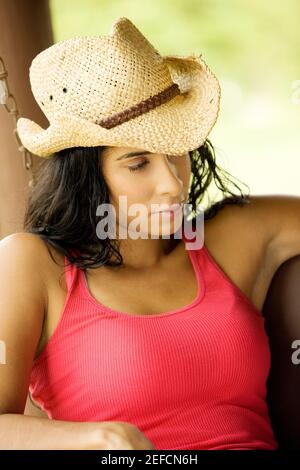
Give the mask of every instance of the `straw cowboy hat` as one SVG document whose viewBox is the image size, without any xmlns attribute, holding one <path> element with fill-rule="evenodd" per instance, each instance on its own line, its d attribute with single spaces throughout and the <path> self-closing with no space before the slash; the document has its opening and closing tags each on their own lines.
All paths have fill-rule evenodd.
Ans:
<svg viewBox="0 0 300 470">
<path fill-rule="evenodd" d="M 77 37 L 56 43 L 38 54 L 33 60 L 29 69 L 30 83 L 34 97 L 50 123 L 48 128 L 44 129 L 34 122 L 22 117 L 18 119 L 17 130 L 23 146 L 35 155 L 48 158 L 56 152 L 65 148 L 80 146 L 130 146 L 145 149 L 151 152 L 179 155 L 197 148 L 202 145 L 217 119 L 220 102 L 220 84 L 199 54 L 186 57 L 178 56 L 161 56 L 137 28 L 128 18 L 120 17 L 113 24 L 111 34 L 107 36 Z"/>
</svg>

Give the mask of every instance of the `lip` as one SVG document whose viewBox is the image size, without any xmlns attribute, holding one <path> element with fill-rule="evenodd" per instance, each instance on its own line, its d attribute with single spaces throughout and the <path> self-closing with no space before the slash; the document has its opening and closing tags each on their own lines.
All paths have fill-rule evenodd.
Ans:
<svg viewBox="0 0 300 470">
<path fill-rule="evenodd" d="M 153 212 L 156 213 L 170 213 L 175 214 L 181 210 L 183 206 L 183 203 L 179 203 L 181 204 L 174 204 L 167 209 L 166 209 L 159 211 Z"/>
</svg>

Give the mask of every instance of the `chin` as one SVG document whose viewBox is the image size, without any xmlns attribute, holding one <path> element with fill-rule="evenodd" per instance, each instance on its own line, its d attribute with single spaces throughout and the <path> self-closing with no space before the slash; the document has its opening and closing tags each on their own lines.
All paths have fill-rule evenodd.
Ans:
<svg viewBox="0 0 300 470">
<path fill-rule="evenodd" d="M 182 225 L 182 218 L 177 218 L 179 219 L 176 219 L 160 223 L 159 224 L 152 227 L 149 236 L 149 238 L 156 236 L 157 237 L 163 237 L 161 236 L 167 237 L 172 238 L 173 234 L 178 231 Z"/>
</svg>

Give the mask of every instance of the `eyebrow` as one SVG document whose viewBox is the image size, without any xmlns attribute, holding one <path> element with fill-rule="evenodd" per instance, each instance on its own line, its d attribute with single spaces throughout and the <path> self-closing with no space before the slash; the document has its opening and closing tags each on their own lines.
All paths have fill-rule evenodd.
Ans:
<svg viewBox="0 0 300 470">
<path fill-rule="evenodd" d="M 152 152 L 146 151 L 134 151 L 136 152 L 132 152 L 122 155 L 122 156 L 117 158 L 116 160 L 120 160 L 132 157 L 133 156 L 149 154 Z"/>
</svg>

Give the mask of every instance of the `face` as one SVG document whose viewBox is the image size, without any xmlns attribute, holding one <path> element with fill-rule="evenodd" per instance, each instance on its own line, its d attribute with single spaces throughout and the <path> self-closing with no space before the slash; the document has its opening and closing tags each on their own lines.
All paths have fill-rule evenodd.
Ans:
<svg viewBox="0 0 300 470">
<path fill-rule="evenodd" d="M 143 238 L 151 238 L 151 235 L 159 236 L 173 233 L 182 225 L 183 211 L 183 204 L 187 202 L 191 170 L 190 158 L 188 152 L 179 156 L 170 155 L 149 152 L 140 148 L 130 147 L 106 147 L 101 154 L 103 175 L 108 186 L 110 195 L 110 203 L 114 206 L 116 213 L 116 227 L 126 227 L 129 238 L 132 230 L 143 234 Z M 165 211 L 173 205 L 171 213 Z"/>
</svg>

